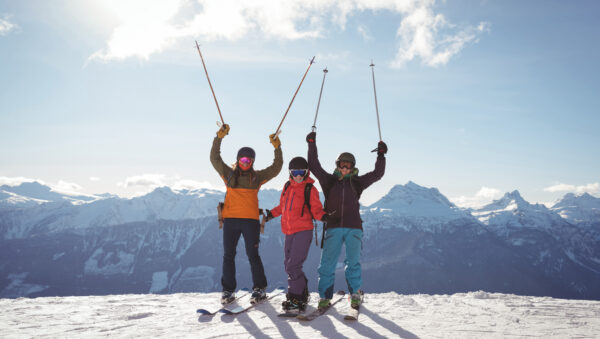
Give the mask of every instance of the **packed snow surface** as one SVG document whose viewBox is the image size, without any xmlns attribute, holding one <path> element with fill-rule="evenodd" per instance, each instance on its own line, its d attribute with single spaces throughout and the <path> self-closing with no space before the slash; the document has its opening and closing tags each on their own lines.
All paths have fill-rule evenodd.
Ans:
<svg viewBox="0 0 600 339">
<path fill-rule="evenodd" d="M 226 315 L 198 316 L 195 311 L 199 307 L 218 309 L 219 293 L 196 293 L 161 295 L 126 295 L 0 299 L 0 334 L 4 338 L 39 337 L 101 337 L 108 336 L 129 337 L 264 338 L 315 338 L 319 337 L 340 338 L 491 338 L 533 337 L 540 338 L 597 338 L 600 333 L 600 301 L 570 300 L 479 292 L 448 295 L 399 295 L 395 293 L 367 294 L 358 322 L 343 321 L 343 316 L 349 305 L 345 299 L 324 315 L 311 322 L 301 322 L 295 319 L 284 319 L 277 317 L 284 296 L 280 295 L 248 312 L 235 316 Z M 311 296 L 313 306 L 319 296 L 314 292 Z"/>
</svg>

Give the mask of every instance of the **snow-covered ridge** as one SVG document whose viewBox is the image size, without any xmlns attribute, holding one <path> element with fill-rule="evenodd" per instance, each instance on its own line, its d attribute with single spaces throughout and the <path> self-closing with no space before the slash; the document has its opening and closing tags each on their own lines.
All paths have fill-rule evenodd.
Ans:
<svg viewBox="0 0 600 339">
<path fill-rule="evenodd" d="M 54 191 L 49 187 L 36 182 L 12 186 L 0 186 L 0 208 L 8 225 L 0 225 L 3 238 L 25 238 L 35 229 L 43 231 L 57 231 L 65 229 L 109 226 L 141 221 L 194 219 L 215 215 L 217 203 L 223 200 L 224 193 L 218 190 L 204 189 L 189 190 L 160 187 L 145 195 L 128 199 L 108 194 L 75 196 Z M 404 185 L 395 185 L 385 196 L 362 211 L 364 217 L 374 220 L 389 217 L 408 219 L 420 228 L 431 230 L 443 224 L 462 219 L 468 219 L 499 228 L 514 227 L 547 228 L 568 221 L 572 223 L 585 222 L 589 223 L 600 222 L 600 200 L 587 194 L 579 196 L 568 194 L 550 209 L 540 204 L 531 204 L 523 199 L 517 190 L 507 193 L 500 199 L 476 210 L 467 210 L 457 207 L 435 188 L 427 188 L 410 181 Z M 259 191 L 259 200 L 262 208 L 271 208 L 277 205 L 281 191 L 272 188 Z"/>
<path fill-rule="evenodd" d="M 472 210 L 471 214 L 476 217 L 479 221 L 486 225 L 504 228 L 508 227 L 519 228 L 547 228 L 565 222 L 560 216 L 542 204 L 532 204 L 523 199 L 519 192 L 517 190 L 505 194 L 502 198 L 495 201 L 478 209 Z"/>
<path fill-rule="evenodd" d="M 551 209 L 570 222 L 575 223 L 585 223 L 600 222 L 600 198 L 596 198 L 587 193 L 576 195 L 572 193 L 568 193 L 560 200 L 553 205 Z"/>
<path fill-rule="evenodd" d="M 396 185 L 382 198 L 366 208 L 367 212 L 382 212 L 383 214 L 417 218 L 440 219 L 450 220 L 467 217 L 468 213 L 451 203 L 445 196 L 441 194 L 437 188 L 428 188 L 418 185 L 411 181 L 404 185 Z"/>
</svg>

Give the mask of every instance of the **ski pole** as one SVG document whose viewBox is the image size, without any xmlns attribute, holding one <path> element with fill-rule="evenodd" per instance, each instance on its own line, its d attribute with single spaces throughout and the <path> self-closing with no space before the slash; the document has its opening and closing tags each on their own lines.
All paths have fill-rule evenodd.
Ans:
<svg viewBox="0 0 600 339">
<path fill-rule="evenodd" d="M 196 39 L 196 46 L 201 59 L 210 88 L 215 102 L 217 107 L 220 118 L 223 125 L 225 124 L 222 116 L 218 102 L 208 74 L 203 57 L 200 50 L 198 43 Z"/>
<path fill-rule="evenodd" d="M 372 63 L 370 65 L 372 72 L 373 87 L 374 91 L 375 105 L 377 118 L 377 122 L 379 134 L 380 141 L 382 141 L 381 131 L 380 124 L 380 120 L 378 111 L 378 107 L 376 91 L 375 79 L 374 72 L 374 67 L 373 60 Z"/>
<path fill-rule="evenodd" d="M 328 72 L 327 67 L 325 67 L 325 69 L 323 71 L 324 73 L 321 87 L 319 96 L 318 103 L 316 110 L 315 117 L 312 128 L 312 132 L 315 132 L 316 128 L 316 123 L 319 109 L 320 105 L 321 98 L 325 80 L 326 75 Z"/>
<path fill-rule="evenodd" d="M 313 57 L 310 61 L 309 65 L 303 76 L 299 85 L 293 96 L 289 105 L 274 135 L 275 135 L 276 138 L 278 134 L 281 126 L 286 117 L 299 90 L 311 66 L 314 62 L 315 57 L 313 55 Z"/>
</svg>

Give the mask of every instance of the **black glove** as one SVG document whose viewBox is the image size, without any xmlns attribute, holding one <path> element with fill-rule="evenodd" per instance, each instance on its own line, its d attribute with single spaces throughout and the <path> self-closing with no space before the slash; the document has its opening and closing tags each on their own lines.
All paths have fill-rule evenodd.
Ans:
<svg viewBox="0 0 600 339">
<path fill-rule="evenodd" d="M 328 214 L 324 214 L 321 219 L 322 222 L 326 223 L 328 219 Z"/>
<path fill-rule="evenodd" d="M 267 209 L 266 211 L 267 211 L 265 219 L 265 222 L 267 222 L 274 218 L 274 217 L 271 212 L 271 211 Z"/>
<path fill-rule="evenodd" d="M 381 140 L 378 144 L 377 149 L 377 153 L 378 155 L 382 155 L 387 153 L 388 149 L 387 145 L 382 141 Z"/>
<path fill-rule="evenodd" d="M 316 132 L 311 132 L 307 135 L 306 140 L 309 143 L 315 143 L 316 139 Z"/>
</svg>

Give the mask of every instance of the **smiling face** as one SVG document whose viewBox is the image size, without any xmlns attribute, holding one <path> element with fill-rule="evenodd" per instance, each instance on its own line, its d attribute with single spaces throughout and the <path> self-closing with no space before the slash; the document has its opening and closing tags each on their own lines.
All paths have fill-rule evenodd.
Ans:
<svg viewBox="0 0 600 339">
<path fill-rule="evenodd" d="M 352 170 L 354 166 L 351 162 L 344 161 L 340 161 L 338 165 L 338 169 L 343 176 L 344 176 L 350 173 Z"/>
<path fill-rule="evenodd" d="M 238 160 L 238 166 L 244 171 L 246 171 L 251 168 L 253 160 L 252 158 L 247 157 L 243 157 Z"/>
<path fill-rule="evenodd" d="M 290 170 L 290 178 L 291 176 L 293 180 L 298 183 L 302 182 L 305 178 L 308 171 L 307 169 L 294 169 Z"/>
</svg>

